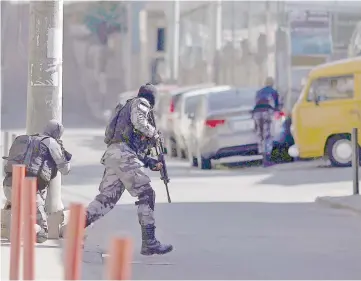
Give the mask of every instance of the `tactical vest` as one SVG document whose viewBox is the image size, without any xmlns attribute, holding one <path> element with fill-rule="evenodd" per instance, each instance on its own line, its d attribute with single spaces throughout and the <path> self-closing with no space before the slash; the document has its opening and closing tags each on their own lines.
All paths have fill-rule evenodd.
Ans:
<svg viewBox="0 0 361 281">
<path fill-rule="evenodd" d="M 11 175 L 12 171 L 12 165 L 17 164 L 24 164 L 26 167 L 26 173 L 35 176 L 40 177 L 46 182 L 48 182 L 55 177 L 57 173 L 57 169 L 56 164 L 53 159 L 51 155 L 47 146 L 42 142 L 50 136 L 36 135 L 21 135 L 16 138 L 13 143 L 9 151 L 9 156 L 6 158 L 7 162 L 5 166 L 5 172 Z"/>
<path fill-rule="evenodd" d="M 118 105 L 115 110 L 106 129 L 105 134 L 105 139 L 104 141 L 108 146 L 113 143 L 117 143 L 121 142 L 125 143 L 133 150 L 137 153 L 140 153 L 147 149 L 148 144 L 147 140 L 141 140 L 142 134 L 136 131 L 131 121 L 131 104 L 135 98 L 128 100 L 124 106 Z"/>
</svg>

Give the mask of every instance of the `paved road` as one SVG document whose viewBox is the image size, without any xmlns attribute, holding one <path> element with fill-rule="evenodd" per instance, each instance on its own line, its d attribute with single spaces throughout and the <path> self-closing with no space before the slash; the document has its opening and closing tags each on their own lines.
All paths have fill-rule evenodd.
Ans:
<svg viewBox="0 0 361 281">
<path fill-rule="evenodd" d="M 90 230 L 86 245 L 86 250 L 106 253 L 110 238 L 115 235 L 128 235 L 134 238 L 133 279 L 315 279 L 361 279 L 361 229 L 360 218 L 346 211 L 328 209 L 312 203 L 317 196 L 335 196 L 351 194 L 351 169 L 319 169 L 311 167 L 298 167 L 297 170 L 265 169 L 257 167 L 234 170 L 222 170 L 202 171 L 188 167 L 187 163 L 172 160 L 168 162 L 171 181 L 170 185 L 173 203 L 166 203 L 166 195 L 157 173 L 150 173 L 157 196 L 156 216 L 157 220 L 157 234 L 162 241 L 174 243 L 174 253 L 161 257 L 142 257 L 139 253 L 140 236 L 133 199 L 126 193 L 120 203 L 109 215 L 101 220 Z M 99 182 L 103 171 L 99 161 L 104 149 L 102 142 L 103 130 L 67 130 L 64 143 L 74 155 L 74 165 L 72 174 L 64 178 L 64 188 L 63 197 L 66 205 L 73 200 L 86 204 L 96 195 Z M 46 251 L 38 249 L 37 254 L 39 260 L 37 274 L 39 278 L 61 279 L 61 251 L 50 244 Z M 83 279 L 102 279 L 104 267 L 98 254 L 85 253 L 83 268 Z M 43 261 L 47 268 L 40 272 L 40 265 Z M 2 248 L 2 254 L 6 254 L 8 250 L 5 244 Z"/>
</svg>

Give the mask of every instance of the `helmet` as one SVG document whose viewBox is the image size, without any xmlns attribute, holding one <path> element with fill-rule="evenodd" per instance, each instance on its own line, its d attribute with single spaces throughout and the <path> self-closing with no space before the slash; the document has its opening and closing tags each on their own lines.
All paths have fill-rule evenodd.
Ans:
<svg viewBox="0 0 361 281">
<path fill-rule="evenodd" d="M 141 86 L 139 89 L 138 93 L 138 97 L 141 97 L 147 99 L 150 104 L 153 107 L 155 103 L 155 96 L 157 92 L 157 90 L 155 86 L 150 83 L 146 83 L 146 84 Z"/>
<path fill-rule="evenodd" d="M 58 121 L 54 119 L 53 119 L 49 121 L 45 127 L 44 132 L 44 134 L 54 138 L 55 139 L 59 140 L 61 137 L 64 131 L 64 126 Z"/>
</svg>

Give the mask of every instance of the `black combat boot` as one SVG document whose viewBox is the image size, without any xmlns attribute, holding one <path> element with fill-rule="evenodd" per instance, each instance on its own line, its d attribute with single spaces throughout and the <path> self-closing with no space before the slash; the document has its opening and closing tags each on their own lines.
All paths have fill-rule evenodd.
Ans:
<svg viewBox="0 0 361 281">
<path fill-rule="evenodd" d="M 37 230 L 36 237 L 36 243 L 43 243 L 47 241 L 48 239 L 48 229 L 42 228 L 40 228 L 38 232 Z"/>
<path fill-rule="evenodd" d="M 147 225 L 145 226 L 141 226 L 142 234 L 142 241 L 141 254 L 144 255 L 154 255 L 152 254 L 162 255 L 170 252 L 174 249 L 172 245 L 161 244 L 155 237 L 155 226 L 153 225 Z"/>
</svg>

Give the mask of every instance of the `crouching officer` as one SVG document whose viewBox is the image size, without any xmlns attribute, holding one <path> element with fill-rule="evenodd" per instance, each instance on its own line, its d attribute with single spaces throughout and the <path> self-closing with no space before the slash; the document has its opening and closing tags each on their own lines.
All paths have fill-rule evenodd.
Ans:
<svg viewBox="0 0 361 281">
<path fill-rule="evenodd" d="M 12 165 L 21 164 L 26 165 L 25 177 L 37 177 L 37 192 L 36 196 L 37 212 L 37 225 L 41 227 L 37 232 L 37 243 L 42 243 L 46 241 L 48 237 L 48 232 L 47 215 L 45 209 L 45 201 L 47 193 L 47 189 L 51 180 L 57 175 L 58 169 L 64 175 L 68 174 L 70 170 L 70 162 L 72 155 L 64 149 L 61 139 L 64 129 L 62 124 L 55 120 L 50 120 L 42 134 L 28 135 L 20 135 L 15 139 L 10 148 L 8 157 L 2 157 L 6 160 L 5 169 L 5 178 L 3 182 L 4 193 L 7 201 L 4 209 L 11 209 Z"/>
</svg>

